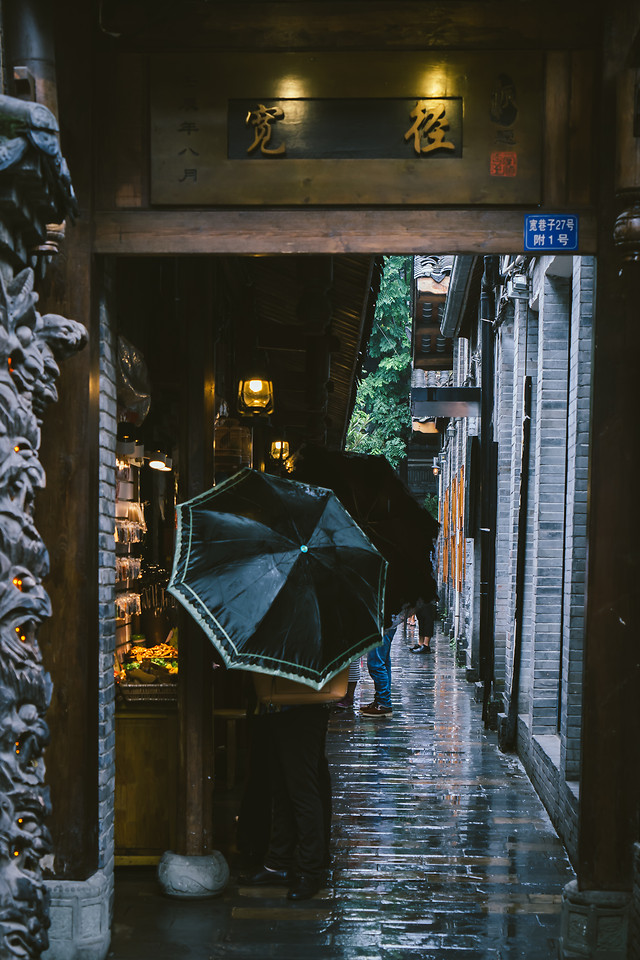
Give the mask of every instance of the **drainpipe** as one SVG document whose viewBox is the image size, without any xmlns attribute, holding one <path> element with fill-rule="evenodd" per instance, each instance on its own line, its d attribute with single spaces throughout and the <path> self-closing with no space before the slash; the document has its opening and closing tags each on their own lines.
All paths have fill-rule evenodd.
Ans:
<svg viewBox="0 0 640 960">
<path fill-rule="evenodd" d="M 3 10 L 9 93 L 16 98 L 38 102 L 47 107 L 58 118 L 58 108 L 53 22 L 54 3 L 49 0 L 5 0 Z"/>
<path fill-rule="evenodd" d="M 481 485 L 480 516 L 480 620 L 479 643 L 479 677 L 483 684 L 483 704 L 482 717 L 487 727 L 491 721 L 489 705 L 494 674 L 494 617 L 495 595 L 495 544 L 497 508 L 497 445 L 493 440 L 494 372 L 494 331 L 493 322 L 495 313 L 494 290 L 497 280 L 498 257 L 485 255 L 480 299 L 481 315 L 481 425 L 480 429 Z"/>
</svg>

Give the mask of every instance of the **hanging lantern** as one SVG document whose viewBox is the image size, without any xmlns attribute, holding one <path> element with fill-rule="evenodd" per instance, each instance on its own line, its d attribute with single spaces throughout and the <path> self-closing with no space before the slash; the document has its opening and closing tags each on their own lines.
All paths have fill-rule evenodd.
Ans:
<svg viewBox="0 0 640 960">
<path fill-rule="evenodd" d="M 272 459 L 277 461 L 282 462 L 288 459 L 290 451 L 289 442 L 284 440 L 275 440 L 271 442 L 270 451 L 270 455 Z"/>
<path fill-rule="evenodd" d="M 255 415 L 269 415 L 273 410 L 273 386 L 271 380 L 253 377 L 239 382 L 238 401 L 238 408 L 241 413 Z"/>
<path fill-rule="evenodd" d="M 247 366 L 243 375 L 239 380 L 238 395 L 238 411 L 242 414 L 256 416 L 268 416 L 274 410 L 273 395 L 273 385 L 266 370 L 264 360 L 255 355 Z"/>
</svg>

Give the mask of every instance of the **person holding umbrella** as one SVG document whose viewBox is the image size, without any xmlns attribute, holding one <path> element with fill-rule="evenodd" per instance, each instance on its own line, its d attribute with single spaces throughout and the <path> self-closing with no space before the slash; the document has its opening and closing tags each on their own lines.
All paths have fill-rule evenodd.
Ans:
<svg viewBox="0 0 640 960">
<path fill-rule="evenodd" d="M 177 531 L 173 570 L 168 589 L 200 625 L 229 667 L 294 681 L 318 692 L 350 663 L 380 644 L 388 563 L 330 490 L 246 469 L 213 488 L 177 506 Z M 272 709 L 267 698 L 264 721 L 267 725 L 273 799 L 270 842 L 261 870 L 243 879 L 251 885 L 288 885 L 290 900 L 308 899 L 319 890 L 327 854 L 326 762 L 324 749 L 329 709 L 323 702 Z"/>
<path fill-rule="evenodd" d="M 272 812 L 269 844 L 262 867 L 252 874 L 241 877 L 240 882 L 250 886 L 270 886 L 283 885 L 288 887 L 287 898 L 291 900 L 309 899 L 321 888 L 324 871 L 327 866 L 330 813 L 330 782 L 325 752 L 329 705 L 321 703 L 312 703 L 308 705 L 285 705 L 267 712 L 259 722 L 267 724 Z"/>
</svg>

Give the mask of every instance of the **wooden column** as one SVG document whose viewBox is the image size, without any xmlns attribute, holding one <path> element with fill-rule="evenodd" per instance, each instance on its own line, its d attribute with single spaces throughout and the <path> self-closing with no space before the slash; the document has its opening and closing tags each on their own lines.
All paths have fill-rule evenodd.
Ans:
<svg viewBox="0 0 640 960">
<path fill-rule="evenodd" d="M 55 312 L 82 322 L 90 331 L 89 346 L 62 366 L 58 388 L 60 401 L 46 413 L 42 433 L 41 459 L 47 474 L 47 487 L 37 498 L 37 525 L 50 552 L 50 574 L 44 582 L 52 603 L 53 617 L 38 631 L 44 662 L 53 679 L 53 698 L 47 717 L 52 741 L 46 752 L 46 781 L 50 786 L 53 812 L 49 823 L 55 850 L 54 873 L 60 879 L 86 880 L 98 867 L 98 488 L 98 418 L 99 340 L 92 308 L 91 271 L 91 53 L 90 44 L 92 11 L 82 0 L 75 0 L 70 6 L 58 44 L 58 60 L 74 66 L 60 71 L 58 87 L 61 118 L 61 147 L 69 166 L 81 210 L 75 226 L 68 224 L 63 250 L 40 290 L 40 313 Z"/>
<path fill-rule="evenodd" d="M 640 354 L 640 206 L 632 211 L 640 196 L 639 167 L 618 172 L 618 185 L 625 189 L 616 198 L 614 179 L 615 146 L 612 123 L 611 138 L 595 140 L 600 149 L 600 226 L 594 338 L 590 472 L 588 515 L 588 554 L 581 790 L 577 873 L 581 891 L 630 891 L 632 884 L 632 844 L 639 839 L 640 768 L 637 760 L 640 737 L 638 628 L 638 584 L 640 580 L 638 525 L 637 433 L 638 413 L 637 367 Z M 605 21 L 605 51 L 600 116 L 616 102 L 616 82 L 625 65 L 634 34 L 640 27 L 640 14 L 636 4 L 618 3 Z M 620 116 L 617 133 L 622 145 L 636 144 L 631 110 Z M 626 151 L 618 149 L 618 163 Z"/>
<path fill-rule="evenodd" d="M 640 10 L 635 2 L 619 0 L 602 11 L 602 78 L 596 105 L 599 117 L 612 116 L 611 136 L 594 140 L 598 163 L 598 255 L 593 347 L 590 457 L 589 462 L 587 586 L 582 707 L 581 768 L 576 878 L 563 891 L 561 956 L 606 957 L 621 960 L 631 956 L 633 937 L 629 930 L 633 883 L 633 849 L 639 838 L 640 778 L 638 747 L 640 736 L 638 629 L 639 623 L 637 598 L 640 569 L 638 543 L 639 502 L 637 488 L 637 366 L 640 344 L 639 306 L 640 302 L 640 164 L 628 164 L 628 157 L 640 156 L 639 143 L 633 132 L 633 110 L 621 111 L 614 126 L 616 91 L 640 26 Z"/>
<path fill-rule="evenodd" d="M 638 685 L 638 585 L 639 581 L 637 455 L 637 361 L 640 346 L 638 305 L 640 301 L 640 264 L 627 264 L 619 275 L 620 266 L 610 244 L 599 257 L 594 364 L 588 541 L 588 573 L 583 712 L 582 765 L 578 854 L 578 881 L 583 890 L 631 890 L 632 844 L 638 838 L 639 770 L 637 755 L 640 736 Z"/>
<path fill-rule="evenodd" d="M 213 348 L 215 315 L 211 298 L 213 261 L 205 258 L 176 259 L 176 332 L 181 339 L 182 357 L 178 360 L 182 373 L 182 420 L 180 442 L 180 472 L 179 501 L 186 500 L 208 489 L 213 482 L 214 353 Z M 212 645 L 192 618 L 183 612 L 179 622 L 179 734 L 180 738 L 179 779 L 178 852 L 189 857 L 211 853 L 213 773 L 212 712 Z"/>
</svg>

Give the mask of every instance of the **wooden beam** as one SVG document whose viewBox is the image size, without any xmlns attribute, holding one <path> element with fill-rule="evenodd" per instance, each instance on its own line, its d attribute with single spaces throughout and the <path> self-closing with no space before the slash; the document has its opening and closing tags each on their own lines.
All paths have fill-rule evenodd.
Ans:
<svg viewBox="0 0 640 960">
<path fill-rule="evenodd" d="M 435 48 L 496 49 L 544 49 L 552 46 L 574 49 L 593 43 L 595 0 L 531 0 L 507 6 L 501 0 L 479 3 L 472 0 L 397 0 L 393 4 L 380 0 L 317 0 L 310 2 L 239 0 L 231 4 L 218 0 L 206 4 L 183 2 L 158 14 L 158 5 L 147 0 L 111 0 L 103 15 L 103 29 L 120 35 L 120 45 L 130 42 L 141 48 L 227 49 L 290 50 L 333 49 L 431 49 Z"/>
<path fill-rule="evenodd" d="M 542 211 L 503 209 L 424 209 L 412 208 L 400 210 L 350 209 L 279 210 L 261 208 L 246 210 L 105 211 L 97 213 L 95 219 L 94 252 L 98 254 L 145 255 L 224 254 L 228 255 L 325 253 L 416 254 L 434 250 L 449 253 L 511 253 L 523 251 L 523 213 Z M 593 212 L 587 211 L 580 215 L 579 254 L 596 253 L 596 221 Z"/>
</svg>

